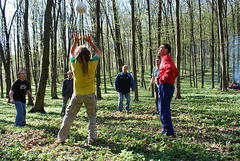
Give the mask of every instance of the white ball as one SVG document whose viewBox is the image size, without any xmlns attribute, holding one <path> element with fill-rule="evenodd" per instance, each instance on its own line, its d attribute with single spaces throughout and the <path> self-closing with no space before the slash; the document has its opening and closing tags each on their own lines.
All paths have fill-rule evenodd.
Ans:
<svg viewBox="0 0 240 161">
<path fill-rule="evenodd" d="M 76 4 L 76 11 L 81 14 L 85 13 L 87 10 L 87 4 L 86 3 L 82 1 L 78 1 Z"/>
</svg>

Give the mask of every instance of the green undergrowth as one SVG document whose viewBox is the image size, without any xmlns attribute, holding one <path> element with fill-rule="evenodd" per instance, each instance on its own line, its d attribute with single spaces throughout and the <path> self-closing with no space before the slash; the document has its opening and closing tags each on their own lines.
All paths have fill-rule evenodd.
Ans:
<svg viewBox="0 0 240 161">
<path fill-rule="evenodd" d="M 0 158 L 2 160 L 130 160 L 233 160 L 240 160 L 240 91 L 231 90 L 226 92 L 208 88 L 193 88 L 183 82 L 181 85 L 181 95 L 184 99 L 174 100 L 174 97 L 171 104 L 173 125 L 175 132 L 175 137 L 166 137 L 161 132 L 161 124 L 159 119 L 159 115 L 155 113 L 154 99 L 149 91 L 139 87 L 139 102 L 131 101 L 131 113 L 119 113 L 117 109 L 118 99 L 118 94 L 109 83 L 107 87 L 107 94 L 102 90 L 102 100 L 98 100 L 98 113 L 96 129 L 98 137 L 97 141 L 92 145 L 88 145 L 86 138 L 88 134 L 87 128 L 88 121 L 84 105 L 80 110 L 72 125 L 67 141 L 64 145 L 55 146 L 54 142 L 56 141 L 57 135 L 62 122 L 60 115 L 62 103 L 62 99 L 51 99 L 49 86 L 45 98 L 45 106 L 46 114 L 38 113 L 27 113 L 27 122 L 29 126 L 19 128 L 13 126 L 16 114 L 15 106 L 7 103 L 7 98 L 0 99 Z M 61 86 L 59 83 L 58 88 L 58 95 L 61 96 Z M 27 112 L 32 108 L 28 105 Z M 131 93 L 131 98 L 133 101 L 133 93 Z"/>
</svg>

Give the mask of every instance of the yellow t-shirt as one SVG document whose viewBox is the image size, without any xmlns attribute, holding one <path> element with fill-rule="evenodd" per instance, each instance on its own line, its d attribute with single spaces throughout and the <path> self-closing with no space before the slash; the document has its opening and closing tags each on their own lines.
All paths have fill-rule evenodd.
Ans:
<svg viewBox="0 0 240 161">
<path fill-rule="evenodd" d="M 98 63 L 98 56 L 94 56 L 88 63 L 88 74 L 83 75 L 82 66 L 81 68 L 81 63 L 77 61 L 76 60 L 73 56 L 70 61 L 72 69 L 74 76 L 74 92 L 78 95 L 87 95 L 93 93 L 95 93 L 96 89 L 95 84 L 95 71 L 97 67 Z"/>
</svg>

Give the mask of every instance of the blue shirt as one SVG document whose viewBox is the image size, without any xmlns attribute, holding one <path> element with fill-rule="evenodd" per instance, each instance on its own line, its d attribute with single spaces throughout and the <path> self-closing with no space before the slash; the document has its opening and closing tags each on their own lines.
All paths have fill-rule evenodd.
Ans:
<svg viewBox="0 0 240 161">
<path fill-rule="evenodd" d="M 133 78 L 130 73 L 123 74 L 122 72 L 118 74 L 115 81 L 115 90 L 117 90 L 122 93 L 125 94 L 129 93 L 130 92 L 130 88 L 131 86 L 132 90 L 135 90 L 135 83 L 133 79 Z"/>
</svg>

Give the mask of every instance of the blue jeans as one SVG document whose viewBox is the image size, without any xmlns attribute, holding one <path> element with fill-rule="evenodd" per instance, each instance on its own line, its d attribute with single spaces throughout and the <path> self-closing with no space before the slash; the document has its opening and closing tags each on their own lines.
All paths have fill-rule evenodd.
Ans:
<svg viewBox="0 0 240 161">
<path fill-rule="evenodd" d="M 21 101 L 15 101 L 14 103 L 16 108 L 17 114 L 15 120 L 15 125 L 16 127 L 20 127 L 26 125 L 26 103 L 22 103 Z"/>
<path fill-rule="evenodd" d="M 72 98 L 68 96 L 65 96 L 65 101 L 64 99 L 63 104 L 61 112 L 61 114 L 62 118 L 65 114 L 66 106 L 69 98 L 70 99 Z"/>
<path fill-rule="evenodd" d="M 128 94 L 124 94 L 120 92 L 119 93 L 118 108 L 121 113 L 123 109 L 123 98 L 124 96 L 126 100 L 126 104 L 125 107 L 127 111 L 131 110 L 129 109 L 130 105 L 130 92 L 126 93 Z"/>
<path fill-rule="evenodd" d="M 173 135 L 174 133 L 174 131 L 172 123 L 171 114 L 170 105 L 174 91 L 174 86 L 171 84 L 165 83 L 164 85 L 160 84 L 159 85 L 158 91 L 159 93 L 159 101 L 158 99 L 159 107 L 159 111 L 160 119 L 162 123 L 162 127 L 163 129 L 166 133 L 166 135 Z"/>
</svg>

